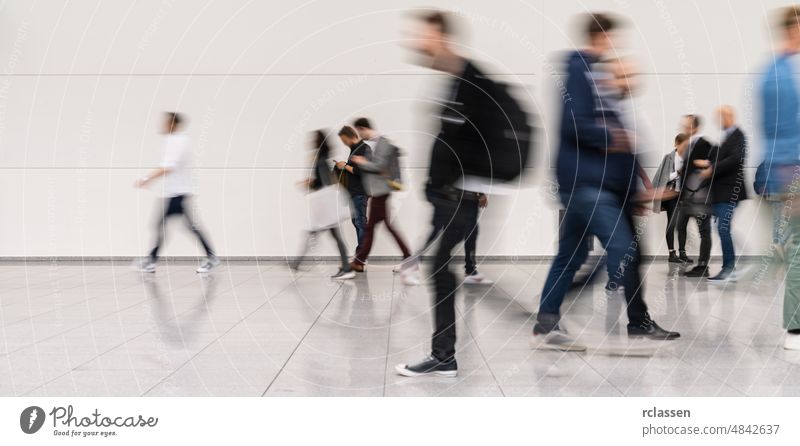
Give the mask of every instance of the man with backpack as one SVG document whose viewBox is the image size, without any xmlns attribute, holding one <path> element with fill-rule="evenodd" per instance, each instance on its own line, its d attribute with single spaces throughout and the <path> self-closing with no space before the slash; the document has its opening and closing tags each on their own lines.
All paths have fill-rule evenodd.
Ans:
<svg viewBox="0 0 800 446">
<path fill-rule="evenodd" d="M 402 183 L 399 166 L 399 149 L 387 139 L 376 132 L 367 118 L 357 118 L 353 125 L 359 135 L 372 149 L 370 155 L 366 156 L 354 155 L 349 161 L 358 166 L 363 175 L 363 183 L 367 193 L 370 197 L 368 214 L 363 241 L 350 266 L 355 271 L 363 272 L 373 243 L 376 226 L 383 222 L 400 249 L 404 260 L 411 257 L 411 253 L 402 237 L 391 223 L 389 216 L 389 199 L 393 190 L 400 188 Z M 412 281 L 411 276 L 404 275 L 404 281 Z"/>
<path fill-rule="evenodd" d="M 430 355 L 416 363 L 396 365 L 397 374 L 410 377 L 428 375 L 455 377 L 458 369 L 455 357 L 456 331 L 455 297 L 457 286 L 455 276 L 449 268 L 453 249 L 465 239 L 471 222 L 475 222 L 482 194 L 492 193 L 492 184 L 507 181 L 519 176 L 527 158 L 531 130 L 527 122 L 527 116 L 501 85 L 487 78 L 475 64 L 456 52 L 450 18 L 441 12 L 427 12 L 418 18 L 418 26 L 411 42 L 415 51 L 425 58 L 424 65 L 451 76 L 451 84 L 444 97 L 437 100 L 440 105 L 440 130 L 432 147 L 426 193 L 427 198 L 447 223 L 442 232 L 432 269 L 435 286 L 434 315 L 434 330 Z"/>
<path fill-rule="evenodd" d="M 612 18 L 603 14 L 591 14 L 586 17 L 585 36 L 588 44 L 586 48 L 572 52 L 567 59 L 565 90 L 562 95 L 562 116 L 556 173 L 560 197 L 565 209 L 557 253 L 544 284 L 532 340 L 534 348 L 567 351 L 583 351 L 587 349 L 566 333 L 561 325 L 560 308 L 576 273 L 588 257 L 587 237 L 597 236 L 607 251 L 608 271 L 615 271 L 613 279 L 624 287 L 629 322 L 627 328 L 628 336 L 667 340 L 679 337 L 678 333 L 662 329 L 651 319 L 642 295 L 643 287 L 639 272 L 639 240 L 634 236 L 633 211 L 637 182 L 637 163 L 627 131 L 614 108 L 601 106 L 614 103 L 602 99 L 597 63 L 613 49 L 611 34 L 616 25 Z"/>
</svg>

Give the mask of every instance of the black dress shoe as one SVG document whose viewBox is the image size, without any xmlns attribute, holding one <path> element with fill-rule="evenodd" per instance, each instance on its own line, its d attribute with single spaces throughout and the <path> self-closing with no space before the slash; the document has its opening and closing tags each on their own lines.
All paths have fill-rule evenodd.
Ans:
<svg viewBox="0 0 800 446">
<path fill-rule="evenodd" d="M 431 355 L 419 362 L 414 364 L 400 364 L 395 367 L 396 372 L 402 376 L 413 377 L 429 375 L 437 375 L 449 377 L 457 377 L 457 363 L 454 357 L 447 361 L 442 361 Z"/>
<path fill-rule="evenodd" d="M 709 277 L 708 267 L 707 265 L 698 265 L 685 273 L 685 277 Z"/>
<path fill-rule="evenodd" d="M 629 324 L 627 328 L 629 337 L 644 337 L 656 340 L 673 340 L 680 337 L 680 333 L 666 330 L 662 328 L 654 321 L 650 320 L 640 324 Z"/>
<path fill-rule="evenodd" d="M 679 258 L 679 260 L 683 263 L 688 264 L 692 264 L 693 262 L 693 260 L 688 257 L 685 252 L 681 252 Z"/>
<path fill-rule="evenodd" d="M 669 254 L 668 263 L 684 263 L 676 254 L 673 250 Z"/>
</svg>

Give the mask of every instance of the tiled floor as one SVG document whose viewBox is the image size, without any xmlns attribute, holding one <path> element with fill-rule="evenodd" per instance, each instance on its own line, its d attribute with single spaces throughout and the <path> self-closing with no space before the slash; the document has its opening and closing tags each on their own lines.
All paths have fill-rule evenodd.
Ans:
<svg viewBox="0 0 800 446">
<path fill-rule="evenodd" d="M 607 295 L 599 282 L 565 302 L 565 326 L 592 348 L 584 354 L 531 351 L 528 343 L 532 317 L 548 265 L 544 262 L 484 264 L 480 270 L 497 281 L 493 286 L 463 286 L 458 298 L 459 378 L 405 378 L 394 375 L 394 364 L 420 358 L 428 352 L 431 323 L 429 286 L 404 287 L 388 265 L 373 265 L 369 272 L 346 284 L 328 281 L 335 264 L 313 264 L 294 277 L 281 263 L 227 263 L 207 279 L 194 274 L 192 263 L 165 264 L 155 275 L 145 276 L 132 272 L 125 263 L 0 264 L 0 396 L 26 395 L 33 396 L 273 396 L 342 395 L 375 396 L 429 395 L 468 396 L 681 396 L 800 395 L 800 352 L 785 352 L 781 346 L 782 269 L 778 266 L 762 267 L 760 261 L 752 261 L 747 279 L 724 288 L 677 276 L 677 270 L 662 262 L 645 265 L 647 299 L 656 320 L 683 333 L 682 340 L 657 344 L 657 353 L 648 357 L 616 356 L 626 345 L 621 295 Z"/>
</svg>

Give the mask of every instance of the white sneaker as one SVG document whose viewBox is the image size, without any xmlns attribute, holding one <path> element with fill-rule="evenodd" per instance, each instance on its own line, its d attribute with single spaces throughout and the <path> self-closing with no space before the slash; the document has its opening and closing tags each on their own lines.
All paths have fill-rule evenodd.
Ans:
<svg viewBox="0 0 800 446">
<path fill-rule="evenodd" d="M 144 273 L 156 273 L 156 263 L 151 260 L 152 259 L 146 258 L 142 258 L 144 259 L 139 259 L 135 260 L 132 264 L 132 268 L 136 271 Z"/>
<path fill-rule="evenodd" d="M 220 264 L 220 260 L 216 256 L 212 256 L 207 258 L 206 262 L 204 264 L 197 268 L 196 273 L 207 273 Z"/>
<path fill-rule="evenodd" d="M 479 272 L 475 271 L 473 274 L 467 275 L 464 279 L 464 284 L 489 284 L 493 283 Z"/>
<path fill-rule="evenodd" d="M 586 346 L 579 343 L 563 331 L 556 329 L 544 334 L 540 334 L 534 333 L 531 344 L 533 349 L 542 350 L 571 351 L 581 352 L 586 350 Z"/>
<path fill-rule="evenodd" d="M 345 272 L 344 270 L 340 269 L 335 275 L 331 276 L 332 281 L 333 280 L 348 280 L 353 279 L 356 277 L 356 273 L 352 270 L 348 271 Z"/>
<path fill-rule="evenodd" d="M 395 265 L 391 271 L 395 274 L 400 274 L 406 271 L 419 271 L 419 264 L 417 260 L 405 260 L 399 264 Z"/>
<path fill-rule="evenodd" d="M 789 350 L 800 350 L 800 334 L 787 333 L 784 343 L 784 349 Z"/>
</svg>

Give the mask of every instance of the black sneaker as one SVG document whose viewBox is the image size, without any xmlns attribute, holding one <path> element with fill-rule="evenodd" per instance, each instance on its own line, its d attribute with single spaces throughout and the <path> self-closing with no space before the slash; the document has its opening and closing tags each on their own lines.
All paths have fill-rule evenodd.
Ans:
<svg viewBox="0 0 800 446">
<path fill-rule="evenodd" d="M 684 263 L 676 254 L 674 251 L 670 251 L 669 254 L 668 263 Z"/>
<path fill-rule="evenodd" d="M 655 321 L 650 320 L 640 324 L 634 325 L 628 324 L 627 329 L 629 337 L 644 337 L 656 340 L 673 340 L 680 337 L 680 333 L 666 330 L 660 327 Z"/>
<path fill-rule="evenodd" d="M 686 277 L 709 277 L 708 267 L 707 265 L 699 265 L 684 273 Z"/>
<path fill-rule="evenodd" d="M 457 363 L 454 357 L 448 361 L 441 361 L 431 355 L 416 364 L 400 364 L 395 367 L 396 372 L 402 376 L 411 377 L 430 375 L 436 375 L 450 377 L 457 377 Z"/>
<path fill-rule="evenodd" d="M 692 264 L 693 262 L 693 260 L 689 258 L 685 252 L 681 252 L 679 257 L 678 257 L 681 262 L 685 264 Z"/>
</svg>

